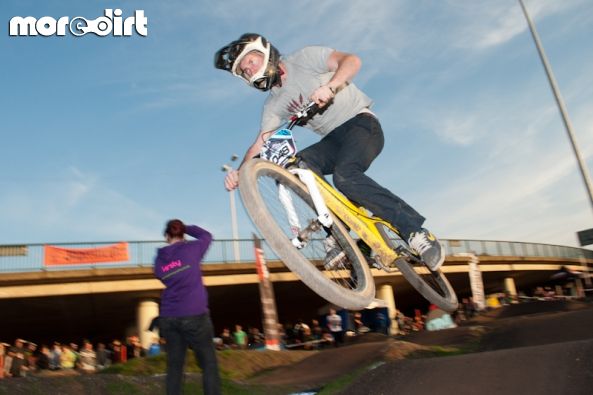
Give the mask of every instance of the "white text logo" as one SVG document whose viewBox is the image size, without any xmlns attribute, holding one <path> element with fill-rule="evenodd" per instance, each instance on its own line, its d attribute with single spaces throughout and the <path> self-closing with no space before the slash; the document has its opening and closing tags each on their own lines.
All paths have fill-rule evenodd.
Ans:
<svg viewBox="0 0 593 395">
<path fill-rule="evenodd" d="M 9 27 L 9 36 L 50 36 L 54 35 L 61 36 L 65 36 L 67 28 L 73 36 L 83 36 L 88 33 L 92 33 L 98 36 L 105 36 L 109 35 L 118 36 L 133 36 L 133 28 L 138 35 L 147 37 L 148 31 L 147 25 L 148 21 L 144 14 L 144 10 L 136 10 L 134 16 L 123 18 L 121 9 L 104 9 L 104 15 L 95 19 L 88 19 L 78 16 L 71 19 L 67 15 L 56 20 L 54 17 L 45 16 L 38 19 L 30 16 L 26 17 L 15 16 L 10 20 Z"/>
</svg>

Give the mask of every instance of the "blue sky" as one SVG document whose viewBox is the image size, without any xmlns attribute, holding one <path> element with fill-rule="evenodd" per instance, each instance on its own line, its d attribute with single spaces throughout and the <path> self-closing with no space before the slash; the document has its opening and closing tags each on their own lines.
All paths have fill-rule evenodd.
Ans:
<svg viewBox="0 0 593 395">
<path fill-rule="evenodd" d="M 257 133 L 264 95 L 213 66 L 213 52 L 245 32 L 261 32 L 285 54 L 307 45 L 324 45 L 360 55 L 364 64 L 355 81 L 372 99 L 386 136 L 386 146 L 368 174 L 403 198 L 428 218 L 426 226 L 442 238 L 505 240 L 578 245 L 575 232 L 593 227 L 593 212 L 548 82 L 517 0 L 458 0 L 436 1 L 397 0 L 215 1 L 76 1 L 4 0 L 0 5 L 4 33 L 0 35 L 1 70 L 0 123 L 0 244 L 134 240 L 158 240 L 165 220 L 175 217 L 209 228 L 218 240 L 232 237 L 228 193 L 224 190 L 222 166 L 235 153 L 242 155 Z M 591 173 L 593 166 L 593 2 L 586 0 L 555 1 L 524 0 L 537 27 L 565 101 L 581 151 Z M 141 9 L 148 18 L 148 36 L 8 37 L 8 22 L 13 16 L 98 18 L 105 8 L 122 8 L 124 18 Z M 253 229 L 239 202 L 239 237 L 249 238 Z M 304 147 L 318 139 L 313 132 L 298 130 L 298 145 Z"/>
</svg>

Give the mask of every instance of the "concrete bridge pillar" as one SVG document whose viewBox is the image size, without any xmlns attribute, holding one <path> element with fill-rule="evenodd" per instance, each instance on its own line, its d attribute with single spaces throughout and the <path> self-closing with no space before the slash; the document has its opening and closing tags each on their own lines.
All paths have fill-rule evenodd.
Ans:
<svg viewBox="0 0 593 395">
<path fill-rule="evenodd" d="M 151 299 L 146 299 L 140 301 L 137 308 L 137 326 L 139 339 L 143 348 L 147 350 L 152 341 L 152 337 L 156 335 L 153 332 L 149 331 L 148 328 L 152 320 L 159 315 L 159 305 L 155 300 Z"/>
<path fill-rule="evenodd" d="M 582 280 L 580 278 L 576 278 L 578 279 L 575 279 L 575 292 L 577 297 L 582 298 L 585 296 L 585 293 Z"/>
<path fill-rule="evenodd" d="M 399 333 L 399 330 L 397 322 L 396 317 L 397 312 L 394 298 L 394 294 L 392 285 L 388 284 L 383 284 L 378 287 L 377 293 L 377 298 L 385 301 L 386 306 L 388 310 L 388 315 L 391 323 L 390 330 L 390 334 L 394 335 Z"/>
<path fill-rule="evenodd" d="M 511 277 L 507 277 L 504 281 L 504 288 L 506 292 L 511 299 L 512 303 L 517 303 L 518 299 L 516 287 L 514 279 Z"/>
</svg>

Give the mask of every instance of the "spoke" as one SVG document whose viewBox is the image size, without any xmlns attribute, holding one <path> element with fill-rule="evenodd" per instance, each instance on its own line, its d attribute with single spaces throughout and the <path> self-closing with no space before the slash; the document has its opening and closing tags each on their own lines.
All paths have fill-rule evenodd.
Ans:
<svg viewBox="0 0 593 395">
<path fill-rule="evenodd" d="M 325 271 L 325 275 L 343 288 L 352 289 L 358 289 L 363 285 L 358 281 L 356 271 L 350 261 L 353 251 L 350 250 L 345 241 L 337 240 L 339 245 L 346 254 L 346 262 L 341 262 L 334 268 L 327 271 L 323 265 L 326 253 L 323 241 L 328 235 L 317 219 L 317 213 L 307 202 L 291 189 L 286 187 L 282 198 L 280 198 L 278 182 L 273 177 L 261 176 L 258 179 L 258 187 L 270 213 L 287 238 L 291 240 L 298 236 L 305 245 L 299 252 L 309 259 L 313 265 L 321 271 Z M 286 200 L 290 201 L 289 209 L 286 208 Z"/>
</svg>

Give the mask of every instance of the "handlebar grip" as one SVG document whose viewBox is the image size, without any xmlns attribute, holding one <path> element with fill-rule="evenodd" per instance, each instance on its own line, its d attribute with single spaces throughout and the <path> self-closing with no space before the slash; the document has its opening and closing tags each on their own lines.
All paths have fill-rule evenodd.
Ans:
<svg viewBox="0 0 593 395">
<path fill-rule="evenodd" d="M 312 103 L 309 108 L 308 107 L 307 113 L 309 117 L 315 115 L 319 110 L 320 109 L 318 104 L 314 102 L 312 102 Z"/>
<path fill-rule="evenodd" d="M 303 126 L 315 115 L 320 111 L 319 105 L 314 102 L 310 102 L 301 112 L 290 118 L 289 126 L 286 128 L 291 129 L 295 125 Z M 349 85 L 349 83 L 345 82 L 337 88 L 336 87 L 334 97 L 343 89 Z M 330 102 L 334 99 L 332 98 Z"/>
</svg>

